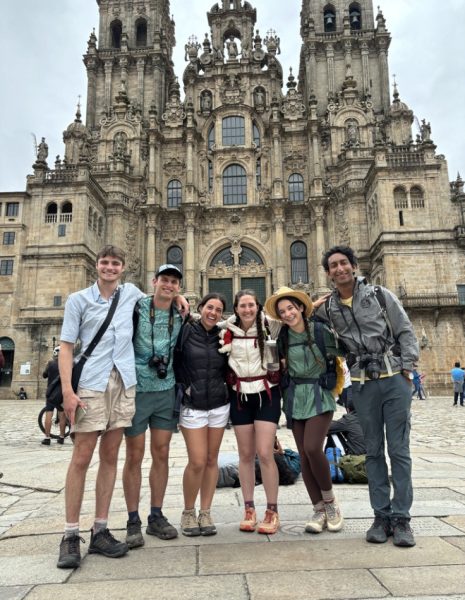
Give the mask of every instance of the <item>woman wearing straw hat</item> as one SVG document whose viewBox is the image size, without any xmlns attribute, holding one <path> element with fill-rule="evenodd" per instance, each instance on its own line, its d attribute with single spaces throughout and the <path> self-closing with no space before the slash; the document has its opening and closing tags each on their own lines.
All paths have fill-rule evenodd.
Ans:
<svg viewBox="0 0 465 600">
<path fill-rule="evenodd" d="M 339 531 L 343 525 L 343 518 L 333 491 L 329 465 L 323 450 L 325 440 L 336 406 L 335 399 L 331 390 L 322 386 L 320 376 L 327 372 L 326 360 L 315 341 L 315 323 L 308 319 L 313 311 L 313 305 L 307 294 L 283 286 L 265 302 L 266 313 L 271 317 L 282 321 L 283 329 L 279 337 L 280 353 L 285 361 L 290 378 L 290 385 L 287 391 L 287 400 L 292 405 L 290 416 L 293 433 L 301 459 L 303 479 L 314 508 L 314 513 L 304 530 L 310 533 L 321 533 L 325 527 L 330 531 Z M 327 326 L 321 325 L 328 357 L 342 354 L 336 347 L 334 336 Z"/>
</svg>

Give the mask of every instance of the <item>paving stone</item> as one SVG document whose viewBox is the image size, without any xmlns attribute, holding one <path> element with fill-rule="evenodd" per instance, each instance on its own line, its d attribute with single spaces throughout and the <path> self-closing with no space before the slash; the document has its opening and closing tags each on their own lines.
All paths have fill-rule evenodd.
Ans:
<svg viewBox="0 0 465 600">
<path fill-rule="evenodd" d="M 251 600 L 310 600 L 314 599 L 345 600 L 361 598 L 361 590 L 375 598 L 381 598 L 386 597 L 386 591 L 380 583 L 366 570 L 350 570 L 328 571 L 323 570 L 314 572 L 300 571 L 296 572 L 290 571 L 281 572 L 271 585 L 269 573 L 254 573 L 246 575 Z"/>
<path fill-rule="evenodd" d="M 465 595 L 465 582 L 464 569 L 463 565 L 426 566 L 395 568 L 373 569 L 373 573 L 378 580 L 388 589 L 391 594 L 400 596 L 411 595 L 413 590 L 415 594 L 428 596 L 435 595 L 460 594 L 464 599 Z"/>
<path fill-rule="evenodd" d="M 443 521 L 448 524 L 464 532 L 465 532 L 465 514 L 461 514 L 463 515 L 455 515 L 443 518 Z"/>
<path fill-rule="evenodd" d="M 465 564 L 465 553 L 438 538 L 418 538 L 416 546 L 407 550 L 394 547 L 391 542 L 379 545 L 369 544 L 364 540 L 339 538 L 335 535 L 333 540 L 320 540 L 316 537 L 309 536 L 307 541 L 284 541 L 280 543 L 265 543 L 260 546 L 245 544 L 236 547 L 232 554 L 228 545 L 207 546 L 199 548 L 200 565 L 199 574 L 212 574 L 274 571 L 277 562 L 292 566 L 292 571 L 300 571 L 343 568 L 348 569 L 364 568 L 369 569 L 394 566 L 403 567 L 425 564 L 433 565 L 456 564 Z M 337 555 L 343 557 L 343 561 L 333 561 L 329 566 L 327 558 Z"/>
<path fill-rule="evenodd" d="M 0 598 L 3 600 L 23 600 L 32 588 L 32 586 L 18 586 L 6 587 L 0 586 Z"/>
<path fill-rule="evenodd" d="M 159 578 L 147 579 L 97 582 L 75 584 L 74 582 L 66 584 L 66 595 L 73 600 L 89 600 L 89 598 L 97 598 L 101 600 L 128 600 L 128 598 L 142 598 L 146 599 L 159 598 L 165 600 L 216 600 L 220 599 L 235 600 L 250 600 L 244 577 L 239 575 L 232 575 L 228 576 L 194 577 Z M 48 600 L 57 593 L 57 586 L 48 585 L 35 587 L 28 596 L 26 600 Z M 156 590 L 163 590 L 160 595 Z"/>
<path fill-rule="evenodd" d="M 44 583 L 63 583 L 69 576 L 69 570 L 56 569 L 57 553 L 52 554 L 38 554 L 31 556 L 3 556 L 1 560 L 2 566 L 0 573 L 0 586 L 13 586 L 34 585 Z"/>
<path fill-rule="evenodd" d="M 196 576 L 197 564 L 196 556 L 197 552 L 196 547 L 173 547 L 166 546 L 159 548 L 145 548 L 138 551 L 132 551 L 119 559 L 110 559 L 96 554 L 88 555 L 82 562 L 82 568 L 75 571 L 68 580 L 72 583 L 91 581 L 137 579 L 160 576 L 172 578 L 173 577 Z"/>
</svg>

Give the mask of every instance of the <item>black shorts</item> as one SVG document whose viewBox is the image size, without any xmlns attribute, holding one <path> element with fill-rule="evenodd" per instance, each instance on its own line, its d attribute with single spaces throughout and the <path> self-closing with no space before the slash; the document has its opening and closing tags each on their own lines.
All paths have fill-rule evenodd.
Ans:
<svg viewBox="0 0 465 600">
<path fill-rule="evenodd" d="M 45 407 L 45 411 L 48 412 L 52 412 L 56 409 L 60 412 L 64 411 L 63 410 L 63 405 L 55 406 L 54 404 L 50 404 L 46 401 Z"/>
<path fill-rule="evenodd" d="M 279 386 L 275 386 L 270 389 L 271 393 L 271 402 L 266 390 L 259 393 L 245 395 L 244 393 L 238 395 L 236 391 L 228 386 L 230 402 L 230 418 L 233 425 L 243 425 L 252 424 L 257 420 L 272 422 L 278 424 L 281 413 L 281 394 Z M 238 399 L 242 397 L 242 401 Z"/>
</svg>

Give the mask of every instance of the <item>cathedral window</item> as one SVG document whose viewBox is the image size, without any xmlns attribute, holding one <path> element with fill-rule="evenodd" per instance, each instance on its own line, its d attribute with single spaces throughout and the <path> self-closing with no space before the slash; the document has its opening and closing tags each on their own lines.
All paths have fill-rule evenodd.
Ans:
<svg viewBox="0 0 465 600">
<path fill-rule="evenodd" d="M 88 214 L 88 228 L 91 229 L 92 229 L 93 215 L 93 211 L 91 207 L 89 207 Z"/>
<path fill-rule="evenodd" d="M 401 209 L 408 208 L 408 201 L 407 194 L 404 188 L 399 186 L 394 189 L 394 207 L 397 209 Z"/>
<path fill-rule="evenodd" d="M 349 6 L 349 17 L 351 30 L 360 30 L 362 27 L 362 21 L 360 5 L 358 3 L 354 3 Z"/>
<path fill-rule="evenodd" d="M 304 184 L 303 175 L 296 173 L 290 175 L 288 182 L 288 188 L 289 200 L 293 202 L 302 202 L 304 199 Z"/>
<path fill-rule="evenodd" d="M 58 227 L 58 237 L 62 237 L 66 236 L 66 224 L 59 224 Z"/>
<path fill-rule="evenodd" d="M 239 145 L 245 145 L 245 121 L 244 117 L 238 116 L 231 116 L 223 118 L 222 127 L 222 142 L 224 146 Z"/>
<path fill-rule="evenodd" d="M 135 23 L 136 31 L 136 47 L 143 47 L 147 46 L 147 23 L 144 19 L 140 19 Z"/>
<path fill-rule="evenodd" d="M 14 262 L 13 259 L 6 259 L 0 261 L 0 275 L 12 275 L 13 273 L 13 266 Z"/>
<path fill-rule="evenodd" d="M 183 273 L 183 253 L 182 249 L 178 246 L 171 246 L 167 251 L 167 263 L 171 264 L 177 267 Z"/>
<path fill-rule="evenodd" d="M 15 232 L 4 232 L 3 235 L 3 245 L 14 245 L 15 243 Z"/>
<path fill-rule="evenodd" d="M 258 127 L 254 121 L 253 126 L 253 142 L 257 148 L 259 148 L 261 144 L 260 132 Z"/>
<path fill-rule="evenodd" d="M 290 252 L 291 258 L 291 284 L 304 283 L 308 283 L 308 275 L 307 252 L 307 247 L 305 243 L 301 241 L 296 241 L 291 246 Z"/>
<path fill-rule="evenodd" d="M 231 252 L 229 246 L 219 251 L 212 259 L 210 265 L 212 267 L 218 266 L 220 264 L 226 266 L 233 266 L 234 262 L 233 256 Z"/>
<path fill-rule="evenodd" d="M 52 202 L 47 206 L 46 211 L 45 219 L 45 223 L 55 223 L 57 222 L 57 218 L 58 208 L 56 203 Z"/>
<path fill-rule="evenodd" d="M 223 173 L 223 205 L 230 205 L 247 204 L 247 178 L 245 169 L 241 166 L 237 164 L 233 164 L 226 168 Z"/>
<path fill-rule="evenodd" d="M 19 215 L 19 203 L 17 202 L 8 202 L 6 205 L 6 217 L 15 217 Z"/>
<path fill-rule="evenodd" d="M 424 208 L 425 205 L 424 200 L 424 195 L 422 189 L 417 186 L 415 186 L 410 189 L 410 194 L 411 208 L 414 209 L 420 208 Z"/>
<path fill-rule="evenodd" d="M 212 124 L 209 129 L 208 132 L 208 150 L 212 150 L 215 143 L 215 126 L 216 125 Z"/>
<path fill-rule="evenodd" d="M 239 265 L 244 266 L 253 263 L 260 264 L 264 264 L 262 259 L 258 253 L 254 250 L 246 246 L 242 246 L 242 251 L 239 258 Z"/>
<path fill-rule="evenodd" d="M 404 226 L 404 220 L 403 211 L 399 211 L 399 224 L 400 226 Z"/>
<path fill-rule="evenodd" d="M 336 32 L 336 13 L 334 7 L 331 5 L 327 5 L 324 9 L 323 15 L 324 25 L 324 32 Z"/>
<path fill-rule="evenodd" d="M 180 206 L 182 202 L 182 185 L 179 180 L 173 179 L 168 183 L 167 190 L 167 204 L 168 208 L 176 208 Z"/>
<path fill-rule="evenodd" d="M 72 204 L 71 202 L 64 202 L 61 209 L 60 220 L 61 223 L 67 222 L 71 222 L 72 220 L 72 213 L 73 209 Z"/>
<path fill-rule="evenodd" d="M 111 47 L 118 49 L 121 47 L 122 25 L 121 21 L 116 20 L 110 25 L 111 39 Z"/>
</svg>

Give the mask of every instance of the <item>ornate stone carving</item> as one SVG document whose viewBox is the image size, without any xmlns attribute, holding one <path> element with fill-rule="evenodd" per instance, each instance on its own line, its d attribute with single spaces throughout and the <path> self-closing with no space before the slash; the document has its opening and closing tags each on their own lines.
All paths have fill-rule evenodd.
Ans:
<svg viewBox="0 0 465 600">
<path fill-rule="evenodd" d="M 301 151 L 297 150 L 293 150 L 292 152 L 284 157 L 284 163 L 286 170 L 291 171 L 303 171 L 307 162 L 308 158 Z"/>
<path fill-rule="evenodd" d="M 172 156 L 168 161 L 163 164 L 163 168 L 166 173 L 170 176 L 179 175 L 184 175 L 186 170 L 186 162 L 183 160 L 179 160 L 176 156 Z"/>
<path fill-rule="evenodd" d="M 246 90 L 245 86 L 241 85 L 241 78 L 239 74 L 233 74 L 225 78 L 224 84 L 220 87 L 220 95 L 223 103 L 228 105 L 235 104 L 239 104 L 243 103 L 246 94 Z"/>
</svg>

